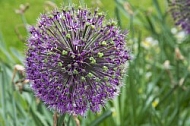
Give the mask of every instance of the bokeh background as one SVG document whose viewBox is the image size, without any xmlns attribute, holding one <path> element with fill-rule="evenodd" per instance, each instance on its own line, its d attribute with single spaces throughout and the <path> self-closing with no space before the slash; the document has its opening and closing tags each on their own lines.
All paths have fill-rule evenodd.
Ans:
<svg viewBox="0 0 190 126">
<path fill-rule="evenodd" d="M 87 112 L 86 117 L 78 117 L 81 126 L 169 126 L 190 126 L 190 50 L 190 35 L 186 34 L 180 27 L 176 27 L 171 15 L 169 1 L 165 0 L 79 0 L 53 0 L 49 1 L 43 0 L 0 0 L 0 126 L 48 126 L 53 125 L 53 113 L 37 98 L 34 95 L 30 88 L 28 80 L 25 79 L 24 65 L 25 53 L 27 49 L 26 42 L 28 35 L 27 30 L 27 26 L 35 24 L 40 14 L 48 12 L 61 5 L 66 6 L 70 4 L 83 5 L 92 8 L 100 7 L 100 11 L 107 12 L 106 18 L 111 18 L 116 20 L 121 29 L 130 31 L 127 37 L 126 43 L 131 52 L 132 60 L 127 64 L 126 75 L 123 81 L 124 85 L 119 96 L 112 101 L 110 101 L 103 107 L 101 112 L 97 113 Z M 76 125 L 76 117 L 67 114 L 58 116 L 58 126 L 61 126 L 64 121 L 66 126 L 72 126 Z"/>
</svg>

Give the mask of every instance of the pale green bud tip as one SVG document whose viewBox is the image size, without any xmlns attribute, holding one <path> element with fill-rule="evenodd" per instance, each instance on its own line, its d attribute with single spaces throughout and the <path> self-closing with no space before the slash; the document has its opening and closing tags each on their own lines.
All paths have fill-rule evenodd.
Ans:
<svg viewBox="0 0 190 126">
<path fill-rule="evenodd" d="M 65 17 L 60 18 L 63 20 L 65 20 Z"/>
<path fill-rule="evenodd" d="M 47 52 L 47 55 L 53 55 L 55 53 L 51 52 Z"/>
<path fill-rule="evenodd" d="M 70 64 L 67 65 L 69 69 L 70 68 L 73 66 Z"/>
<path fill-rule="evenodd" d="M 81 80 L 84 81 L 87 79 L 83 76 L 81 76 Z"/>
<path fill-rule="evenodd" d="M 88 22 L 86 22 L 86 26 L 90 26 L 90 23 Z"/>
<path fill-rule="evenodd" d="M 73 54 L 70 56 L 73 58 L 75 58 L 75 55 Z"/>
<path fill-rule="evenodd" d="M 107 44 L 107 42 L 106 41 L 102 41 L 100 44 L 103 46 L 106 46 Z"/>
<path fill-rule="evenodd" d="M 113 39 L 110 43 L 111 44 L 113 45 L 114 43 Z"/>
<path fill-rule="evenodd" d="M 102 80 L 99 78 L 95 78 L 96 82 L 100 82 Z"/>
<path fill-rule="evenodd" d="M 101 58 L 105 55 L 104 54 L 100 52 L 98 52 L 98 57 Z"/>
<path fill-rule="evenodd" d="M 58 66 L 61 66 L 59 67 L 63 66 L 61 62 L 58 62 Z"/>
<path fill-rule="evenodd" d="M 99 13 L 96 15 L 100 16 L 103 16 L 103 13 Z"/>
<path fill-rule="evenodd" d="M 108 21 L 107 26 L 110 26 L 112 24 L 109 22 Z"/>
<path fill-rule="evenodd" d="M 46 59 L 44 59 L 44 62 L 47 63 L 49 61 Z"/>
<path fill-rule="evenodd" d="M 91 77 L 92 79 L 93 75 L 92 73 L 88 73 L 87 75 L 90 79 Z"/>
<path fill-rule="evenodd" d="M 51 15 L 47 15 L 50 17 L 48 18 L 53 18 L 55 16 Z M 49 14 L 49 13 L 48 12 L 48 14 Z"/>
<path fill-rule="evenodd" d="M 75 68 L 73 72 L 74 74 L 78 74 L 79 73 Z"/>
<path fill-rule="evenodd" d="M 65 68 L 61 68 L 62 71 L 65 71 L 67 69 Z"/>
<path fill-rule="evenodd" d="M 91 28 L 94 29 L 95 29 L 95 25 L 91 25 Z"/>
<path fill-rule="evenodd" d="M 110 79 L 106 76 L 105 78 L 104 76 L 104 80 L 107 81 Z"/>
<path fill-rule="evenodd" d="M 103 66 L 103 71 L 106 71 L 104 72 L 108 71 L 108 67 L 107 66 Z"/>
<path fill-rule="evenodd" d="M 67 51 L 63 50 L 62 53 L 62 55 L 67 55 L 69 53 Z"/>
<path fill-rule="evenodd" d="M 113 26 L 117 25 L 117 22 L 113 21 L 111 23 L 112 27 Z"/>
<path fill-rule="evenodd" d="M 96 63 L 96 59 L 95 61 L 94 57 L 90 57 L 89 59 L 91 62 L 89 63 L 94 64 Z"/>
<path fill-rule="evenodd" d="M 82 10 L 82 6 L 78 6 L 79 11 L 81 8 Z"/>
<path fill-rule="evenodd" d="M 117 77 L 114 75 L 111 76 L 113 79 Z"/>
<path fill-rule="evenodd" d="M 70 34 L 66 34 L 66 38 L 71 38 L 71 35 Z"/>
</svg>

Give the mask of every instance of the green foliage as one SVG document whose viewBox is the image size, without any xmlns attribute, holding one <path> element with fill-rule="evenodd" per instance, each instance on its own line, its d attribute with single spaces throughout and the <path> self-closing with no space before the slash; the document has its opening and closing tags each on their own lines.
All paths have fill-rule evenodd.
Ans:
<svg viewBox="0 0 190 126">
<path fill-rule="evenodd" d="M 81 4 L 85 3 L 90 7 L 94 7 L 99 6 L 102 11 L 108 12 L 107 18 L 116 18 L 121 28 L 130 30 L 127 39 L 127 44 L 131 51 L 132 56 L 132 60 L 127 64 L 126 75 L 124 79 L 124 86 L 122 87 L 120 95 L 112 101 L 109 101 L 105 106 L 100 113 L 96 113 L 88 112 L 86 117 L 78 117 L 79 121 L 82 126 L 90 125 L 91 126 L 149 126 L 186 126 L 190 125 L 190 113 L 189 109 L 190 99 L 190 45 L 190 36 L 186 35 L 182 32 L 175 27 L 168 12 L 167 2 L 155 0 L 147 0 L 139 4 L 140 1 L 127 0 L 119 0 L 109 1 L 105 0 L 101 1 L 94 1 L 81 0 Z M 28 82 L 24 82 L 25 75 L 23 74 L 23 70 L 14 66 L 18 64 L 24 65 L 24 61 L 25 43 L 22 42 L 15 33 L 14 29 L 17 24 L 34 24 L 38 15 L 44 10 L 44 1 L 42 0 L 23 1 L 17 2 L 11 0 L 5 1 L 5 0 L 0 1 L 1 6 L 0 11 L 0 27 L 1 29 L 0 40 L 0 122 L 1 126 L 48 126 L 53 125 L 53 113 L 42 103 L 34 95 L 31 90 Z M 76 125 L 76 117 L 66 114 L 58 116 L 58 125 L 60 126 L 64 123 L 68 126 Z M 19 4 L 29 2 L 30 6 L 30 7 L 23 16 L 15 14 L 13 10 L 19 7 Z M 19 29 L 24 38 L 28 37 L 25 29 Z M 72 3 L 79 4 L 79 2 L 75 0 L 65 1 L 64 4 Z M 51 0 L 59 6 L 60 0 Z"/>
</svg>

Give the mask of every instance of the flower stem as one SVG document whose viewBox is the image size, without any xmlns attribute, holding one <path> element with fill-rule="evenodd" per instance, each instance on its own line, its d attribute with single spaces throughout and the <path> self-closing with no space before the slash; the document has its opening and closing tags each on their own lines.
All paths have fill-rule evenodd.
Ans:
<svg viewBox="0 0 190 126">
<path fill-rule="evenodd" d="M 76 124 L 76 126 L 80 126 L 80 122 L 78 118 L 77 119 L 77 115 L 73 115 L 73 118 Z"/>
<path fill-rule="evenodd" d="M 56 111 L 53 116 L 53 126 L 57 126 L 58 115 Z"/>
</svg>

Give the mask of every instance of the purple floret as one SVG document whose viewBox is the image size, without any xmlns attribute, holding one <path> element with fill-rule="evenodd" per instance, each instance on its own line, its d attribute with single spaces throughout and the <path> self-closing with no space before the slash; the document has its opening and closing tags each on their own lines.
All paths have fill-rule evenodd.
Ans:
<svg viewBox="0 0 190 126">
<path fill-rule="evenodd" d="M 171 9 L 172 15 L 175 21 L 176 25 L 177 25 L 181 26 L 183 30 L 187 32 L 189 35 L 190 33 L 190 0 L 171 0 Z"/>
<path fill-rule="evenodd" d="M 91 12 L 85 8 L 81 8 L 75 9 L 73 6 L 59 11 L 55 11 L 50 14 L 42 14 L 36 26 L 29 29 L 31 34 L 28 40 L 28 49 L 26 57 L 26 65 L 27 77 L 31 82 L 31 86 L 36 96 L 40 98 L 49 108 L 60 113 L 67 113 L 71 114 L 84 115 L 88 109 L 96 112 L 100 110 L 100 106 L 105 104 L 107 100 L 111 99 L 118 94 L 121 85 L 122 72 L 124 64 L 129 58 L 129 51 L 126 49 L 125 42 L 126 33 L 121 32 L 115 25 L 115 22 L 105 20 L 105 16 L 97 11 Z"/>
</svg>

